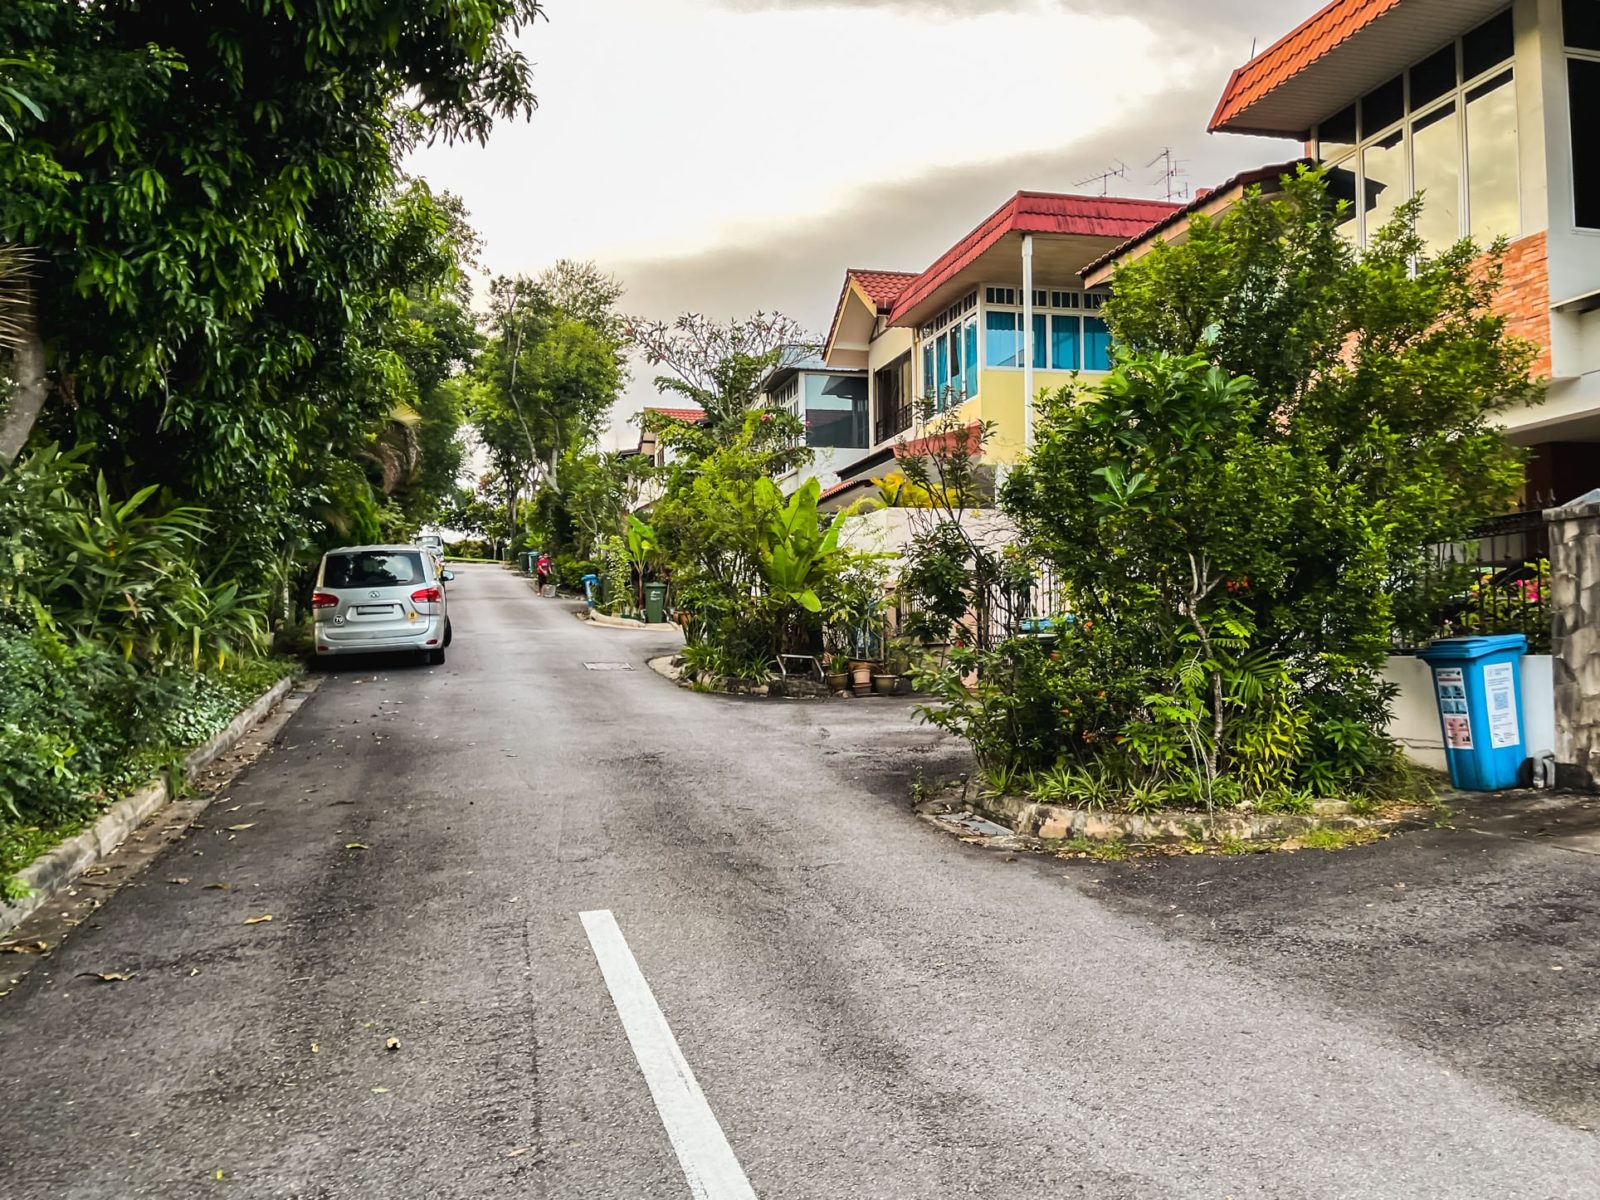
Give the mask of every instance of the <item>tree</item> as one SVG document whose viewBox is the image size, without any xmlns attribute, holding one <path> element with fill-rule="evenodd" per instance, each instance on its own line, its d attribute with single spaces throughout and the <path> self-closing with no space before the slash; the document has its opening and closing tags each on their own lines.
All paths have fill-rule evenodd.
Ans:
<svg viewBox="0 0 1600 1200">
<path fill-rule="evenodd" d="M 397 164 L 419 139 L 485 136 L 493 118 L 531 112 L 528 66 L 510 39 L 539 12 L 536 0 L 356 0 L 342 4 L 211 5 L 195 0 L 149 5 L 14 0 L 0 9 L 0 42 L 19 48 L 26 88 L 39 108 L 16 118 L 17 141 L 0 141 L 0 238 L 37 247 L 35 326 L 47 357 L 47 384 L 65 403 L 47 411 L 50 436 L 96 440 L 114 488 L 128 494 L 145 473 L 219 510 L 221 523 L 254 541 L 253 558 L 269 557 L 303 525 L 332 464 L 358 449 L 372 421 L 391 408 L 381 348 L 393 296 L 447 283 L 454 265 L 446 215 L 425 188 L 404 186 Z M 18 447 L 35 421 L 26 404 L 11 404 L 4 444 Z"/>
<path fill-rule="evenodd" d="M 683 314 L 670 323 L 634 318 L 627 325 L 628 338 L 651 366 L 664 366 L 670 373 L 655 377 L 657 390 L 678 395 L 704 409 L 714 428 L 731 436 L 737 433 L 745 413 L 755 406 L 762 382 L 776 369 L 804 360 L 818 352 L 820 345 L 798 322 L 778 312 L 758 312 L 751 317 L 719 324 L 698 313 Z"/>
</svg>

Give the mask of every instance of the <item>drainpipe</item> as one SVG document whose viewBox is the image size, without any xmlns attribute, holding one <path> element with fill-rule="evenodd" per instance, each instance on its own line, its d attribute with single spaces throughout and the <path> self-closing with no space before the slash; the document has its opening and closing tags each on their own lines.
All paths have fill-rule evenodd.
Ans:
<svg viewBox="0 0 1600 1200">
<path fill-rule="evenodd" d="M 1024 358 L 1023 370 L 1024 386 L 1024 449 L 1031 448 L 1033 437 L 1034 358 L 1033 281 L 1033 238 L 1031 234 L 1024 234 L 1022 248 L 1022 275 L 1024 335 L 1022 339 Z"/>
</svg>

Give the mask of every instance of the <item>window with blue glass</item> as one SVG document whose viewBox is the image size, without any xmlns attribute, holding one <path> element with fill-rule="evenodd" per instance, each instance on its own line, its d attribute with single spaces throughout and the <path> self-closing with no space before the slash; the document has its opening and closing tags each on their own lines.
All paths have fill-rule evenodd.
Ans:
<svg viewBox="0 0 1600 1200">
<path fill-rule="evenodd" d="M 991 367 L 1021 367 L 1022 358 L 1019 332 L 1021 324 L 1019 314 L 1012 312 L 988 311 L 985 318 L 986 364 Z"/>
<path fill-rule="evenodd" d="M 947 339 L 942 335 L 935 340 L 936 369 L 935 382 L 937 407 L 942 410 L 945 405 L 945 390 L 949 375 L 949 349 Z"/>
<path fill-rule="evenodd" d="M 1048 365 L 1048 347 L 1047 326 L 1048 318 L 1046 314 L 1036 313 L 1033 316 L 1033 364 L 1036 369 L 1046 369 Z"/>
<path fill-rule="evenodd" d="M 1077 370 L 1081 368 L 1080 346 L 1081 342 L 1081 319 L 1076 316 L 1051 316 L 1051 366 L 1058 370 Z"/>
<path fill-rule="evenodd" d="M 1084 318 L 1083 340 L 1084 344 L 1084 369 L 1090 371 L 1107 371 L 1111 370 L 1110 338 L 1109 329 L 1105 321 L 1098 318 Z"/>
<path fill-rule="evenodd" d="M 978 330 L 977 323 L 975 319 L 969 321 L 963 326 L 965 377 L 965 393 L 968 398 L 977 395 L 979 378 L 978 363 Z"/>
</svg>

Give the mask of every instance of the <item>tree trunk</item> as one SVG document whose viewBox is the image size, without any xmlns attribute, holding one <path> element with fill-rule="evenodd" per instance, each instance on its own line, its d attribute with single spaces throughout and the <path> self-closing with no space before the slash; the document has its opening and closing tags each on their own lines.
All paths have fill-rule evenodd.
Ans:
<svg viewBox="0 0 1600 1200">
<path fill-rule="evenodd" d="M 31 292 L 24 288 L 17 317 L 22 332 L 13 357 L 14 382 L 9 400 L 0 416 L 0 465 L 8 467 L 14 464 L 25 446 L 49 393 L 44 344 L 38 328 Z"/>
</svg>

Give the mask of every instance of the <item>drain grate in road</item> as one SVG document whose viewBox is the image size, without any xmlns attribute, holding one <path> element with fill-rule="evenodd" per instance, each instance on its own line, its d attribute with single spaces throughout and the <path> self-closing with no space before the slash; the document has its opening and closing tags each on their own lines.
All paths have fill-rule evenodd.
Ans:
<svg viewBox="0 0 1600 1200">
<path fill-rule="evenodd" d="M 592 671 L 631 671 L 634 667 L 629 663 L 600 661 L 602 662 L 585 662 L 586 669 Z"/>
<path fill-rule="evenodd" d="M 1014 836 L 1014 831 L 974 814 L 965 814 L 947 818 L 950 822 L 976 834 L 988 837 L 1007 837 Z"/>
</svg>

